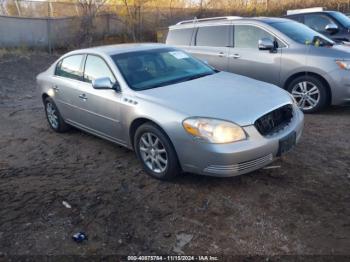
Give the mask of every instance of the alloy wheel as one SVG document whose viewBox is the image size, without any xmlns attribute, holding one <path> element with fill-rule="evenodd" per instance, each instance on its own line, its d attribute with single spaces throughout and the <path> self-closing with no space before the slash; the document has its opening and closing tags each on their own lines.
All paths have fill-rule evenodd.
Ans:
<svg viewBox="0 0 350 262">
<path fill-rule="evenodd" d="M 51 126 L 55 129 L 57 129 L 59 125 L 58 117 L 57 112 L 55 108 L 51 102 L 47 102 L 46 105 L 46 109 L 47 117 Z"/>
<path fill-rule="evenodd" d="M 318 87 L 314 84 L 311 82 L 307 81 L 304 81 L 297 83 L 293 88 L 291 93 L 295 99 L 299 107 L 303 110 L 310 110 L 316 107 L 318 104 L 320 100 L 320 91 Z"/>
<path fill-rule="evenodd" d="M 167 169 L 168 163 L 168 156 L 165 148 L 161 141 L 155 134 L 150 132 L 145 132 L 141 137 L 139 141 L 139 148 L 142 160 L 147 167 L 154 172 L 159 174 L 163 172 Z"/>
</svg>

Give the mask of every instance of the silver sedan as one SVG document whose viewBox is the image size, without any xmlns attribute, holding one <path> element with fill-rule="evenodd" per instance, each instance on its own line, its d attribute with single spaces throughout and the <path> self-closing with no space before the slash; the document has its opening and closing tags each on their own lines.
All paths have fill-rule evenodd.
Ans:
<svg viewBox="0 0 350 262">
<path fill-rule="evenodd" d="M 169 179 L 182 172 L 188 172 L 206 175 L 221 176 L 233 176 L 253 171 L 270 163 L 277 157 L 287 152 L 299 141 L 303 127 L 303 114 L 298 108 L 290 94 L 276 86 L 231 73 L 217 71 L 204 63 L 175 48 L 158 44 L 129 44 L 123 45 L 106 46 L 74 51 L 62 56 L 44 72 L 36 77 L 50 127 L 57 132 L 64 132 L 73 126 L 131 149 L 135 151 L 146 172 L 152 176 L 161 179 Z"/>
</svg>

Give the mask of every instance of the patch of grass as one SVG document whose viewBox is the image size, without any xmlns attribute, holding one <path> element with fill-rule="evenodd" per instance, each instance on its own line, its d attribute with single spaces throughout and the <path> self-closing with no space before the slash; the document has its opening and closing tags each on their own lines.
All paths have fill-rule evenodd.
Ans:
<svg viewBox="0 0 350 262">
<path fill-rule="evenodd" d="M 24 47 L 6 48 L 0 48 L 0 59 L 9 56 L 14 56 L 22 58 L 26 58 L 29 59 L 30 55 L 37 54 L 47 54 L 47 52 L 42 49 L 33 49 L 23 46 Z"/>
</svg>

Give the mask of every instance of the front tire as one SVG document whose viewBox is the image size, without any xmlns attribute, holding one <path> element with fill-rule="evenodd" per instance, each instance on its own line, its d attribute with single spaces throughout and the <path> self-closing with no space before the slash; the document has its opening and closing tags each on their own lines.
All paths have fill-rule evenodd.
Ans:
<svg viewBox="0 0 350 262">
<path fill-rule="evenodd" d="M 56 132 L 61 133 L 65 132 L 70 129 L 70 126 L 65 123 L 57 107 L 52 98 L 48 97 L 44 99 L 44 102 L 46 117 L 48 121 L 50 127 Z"/>
<path fill-rule="evenodd" d="M 147 123 L 140 126 L 137 130 L 135 134 L 134 141 L 134 146 L 136 154 L 138 158 L 141 162 L 146 172 L 151 176 L 161 180 L 169 180 L 175 177 L 179 174 L 181 170 L 178 161 L 176 153 L 169 139 L 166 135 L 160 128 L 155 125 L 151 123 Z"/>
<path fill-rule="evenodd" d="M 317 112 L 325 108 L 329 100 L 329 93 L 327 88 L 324 82 L 318 78 L 314 76 L 310 75 L 301 76 L 296 78 L 291 82 L 287 88 L 288 91 L 292 94 L 296 101 L 300 109 L 305 113 L 312 113 Z"/>
</svg>

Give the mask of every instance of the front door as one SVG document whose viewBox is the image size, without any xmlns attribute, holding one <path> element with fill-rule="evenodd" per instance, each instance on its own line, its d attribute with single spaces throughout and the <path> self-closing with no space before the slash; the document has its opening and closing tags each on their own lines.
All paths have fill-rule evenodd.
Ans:
<svg viewBox="0 0 350 262">
<path fill-rule="evenodd" d="M 80 95 L 80 86 L 82 82 L 82 64 L 84 55 L 73 55 L 64 58 L 58 63 L 56 68 L 54 77 L 55 79 L 53 88 L 54 92 L 53 97 L 57 107 L 58 107 L 60 113 L 66 121 L 75 124 L 79 122 L 80 116 L 80 110 L 78 106 L 79 102 L 78 96 Z"/>
<path fill-rule="evenodd" d="M 92 81 L 97 78 L 108 77 L 112 82 L 116 82 L 116 79 L 114 75 L 103 58 L 95 55 L 87 55 L 84 73 L 84 82 L 81 86 L 81 92 L 79 96 L 79 108 L 81 108 L 81 115 L 80 124 L 90 131 L 98 135 L 104 136 L 108 139 L 123 143 L 122 136 L 120 118 L 121 94 L 112 89 L 101 90 L 92 88 Z"/>
<path fill-rule="evenodd" d="M 229 71 L 238 74 L 280 86 L 281 56 L 284 44 L 274 37 L 273 35 L 261 28 L 253 25 L 234 25 L 234 47 L 230 48 L 229 59 Z M 276 45 L 276 49 L 274 51 L 264 50 L 259 50 L 258 45 L 259 39 L 268 38 L 274 41 Z"/>
</svg>

